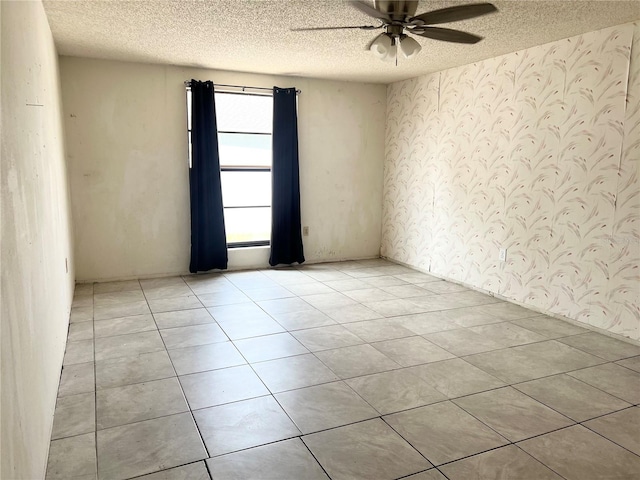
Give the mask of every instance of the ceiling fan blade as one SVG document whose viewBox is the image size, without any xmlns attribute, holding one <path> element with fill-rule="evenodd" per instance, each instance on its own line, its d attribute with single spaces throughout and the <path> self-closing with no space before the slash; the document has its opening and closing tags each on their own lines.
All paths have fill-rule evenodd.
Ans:
<svg viewBox="0 0 640 480">
<path fill-rule="evenodd" d="M 328 30 L 351 29 L 355 29 L 372 30 L 377 29 L 382 27 L 382 25 L 378 26 L 372 26 L 367 25 L 363 26 L 354 26 L 332 27 L 321 27 L 299 28 L 294 28 L 289 31 L 309 31 Z"/>
<path fill-rule="evenodd" d="M 361 12 L 365 14 L 374 18 L 377 18 L 385 22 L 389 22 L 392 20 L 388 14 L 381 12 L 365 3 L 358 1 L 353 1 L 349 4 Z"/>
<path fill-rule="evenodd" d="M 424 13 L 410 19 L 411 22 L 419 24 L 429 25 L 453 22 L 473 18 L 491 13 L 496 12 L 497 8 L 491 3 L 480 3 L 457 6 L 436 10 Z"/>
<path fill-rule="evenodd" d="M 457 30 L 435 27 L 417 27 L 415 28 L 406 30 L 407 32 L 424 37 L 448 42 L 470 44 L 474 44 L 482 40 L 483 37 Z"/>
</svg>

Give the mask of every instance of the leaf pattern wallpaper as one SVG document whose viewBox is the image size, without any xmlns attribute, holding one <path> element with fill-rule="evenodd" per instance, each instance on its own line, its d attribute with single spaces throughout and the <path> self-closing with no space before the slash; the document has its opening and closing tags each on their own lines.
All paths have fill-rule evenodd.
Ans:
<svg viewBox="0 0 640 480">
<path fill-rule="evenodd" d="M 640 188 L 638 168 L 640 161 L 640 22 L 596 31 L 465 66 L 391 84 L 388 88 L 384 186 L 382 255 L 437 275 L 488 291 L 548 313 L 560 315 L 640 341 Z M 508 249 L 506 262 L 499 262 L 499 248 Z"/>
</svg>

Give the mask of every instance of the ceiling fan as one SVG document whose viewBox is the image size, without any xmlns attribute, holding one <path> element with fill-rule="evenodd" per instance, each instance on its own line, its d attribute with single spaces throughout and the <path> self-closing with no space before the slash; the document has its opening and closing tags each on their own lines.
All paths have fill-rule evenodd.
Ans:
<svg viewBox="0 0 640 480">
<path fill-rule="evenodd" d="M 408 34 L 454 43 L 474 44 L 480 41 L 483 37 L 462 31 L 447 28 L 435 27 L 431 25 L 453 22 L 469 19 L 496 12 L 497 8 L 492 3 L 479 3 L 455 6 L 431 11 L 415 15 L 418 5 L 418 0 L 374 0 L 374 7 L 362 1 L 353 1 L 349 4 L 364 14 L 381 21 L 379 25 L 332 27 L 296 28 L 291 31 L 306 31 L 352 29 L 373 30 L 383 28 L 384 32 L 375 37 L 366 47 L 382 60 L 397 61 L 398 50 L 405 58 L 413 58 L 421 49 L 420 44 Z"/>
</svg>

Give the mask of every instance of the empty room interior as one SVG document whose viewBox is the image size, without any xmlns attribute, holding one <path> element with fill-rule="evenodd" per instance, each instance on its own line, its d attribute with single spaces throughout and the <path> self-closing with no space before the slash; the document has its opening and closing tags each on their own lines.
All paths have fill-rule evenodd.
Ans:
<svg viewBox="0 0 640 480">
<path fill-rule="evenodd" d="M 640 479 L 640 1 L 515 1 L 172 0 L 110 1 L 0 1 L 1 41 L 1 360 L 0 477 L 4 480 L 139 479 L 150 480 L 446 480 L 573 480 Z"/>
</svg>

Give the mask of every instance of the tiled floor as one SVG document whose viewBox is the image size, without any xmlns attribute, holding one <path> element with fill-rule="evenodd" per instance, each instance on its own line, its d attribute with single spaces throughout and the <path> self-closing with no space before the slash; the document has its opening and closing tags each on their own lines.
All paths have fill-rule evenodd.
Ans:
<svg viewBox="0 0 640 480">
<path fill-rule="evenodd" d="M 379 259 L 306 266 L 297 268 L 106 283 L 77 286 L 57 404 L 47 474 L 47 479 L 122 479 L 140 476 L 147 480 L 174 479 L 365 479 L 460 480 L 481 479 L 640 479 L 640 348 Z"/>
</svg>

